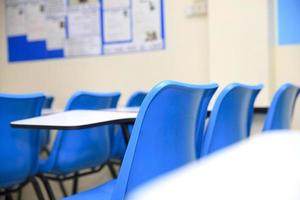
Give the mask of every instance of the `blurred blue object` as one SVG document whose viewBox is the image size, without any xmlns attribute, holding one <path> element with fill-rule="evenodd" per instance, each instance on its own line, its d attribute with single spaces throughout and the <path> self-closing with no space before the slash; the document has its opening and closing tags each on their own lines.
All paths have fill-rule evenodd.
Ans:
<svg viewBox="0 0 300 200">
<path fill-rule="evenodd" d="M 193 85 L 169 81 L 164 81 L 153 88 L 146 97 L 142 104 L 134 126 L 121 168 L 119 178 L 94 189 L 66 198 L 67 200 L 104 199 L 118 200 L 125 199 L 126 194 L 142 184 L 167 172 L 171 171 L 188 163 L 196 159 L 195 146 L 195 135 L 199 120 L 199 112 L 204 112 L 203 116 L 205 116 L 207 111 L 207 105 L 204 104 L 204 98 L 211 98 L 211 93 L 217 89 L 217 84 L 203 85 Z"/>
<path fill-rule="evenodd" d="M 113 146 L 111 156 L 112 154 L 112 158 L 120 159 L 122 160 L 124 156 L 126 149 L 126 145 L 123 134 L 122 135 L 122 130 L 118 125 L 116 133 L 113 140 Z M 141 105 L 147 93 L 142 91 L 137 91 L 131 95 L 126 104 L 126 107 L 137 107 Z M 130 134 L 133 126 L 128 126 Z"/>
<path fill-rule="evenodd" d="M 202 149 L 201 156 L 205 156 L 213 152 L 228 146 L 246 138 L 249 136 L 250 129 L 250 125 L 252 121 L 252 117 L 254 108 L 254 102 L 257 95 L 261 89 L 263 85 L 259 85 L 253 86 L 234 83 L 226 87 L 220 94 L 217 99 L 211 112 L 211 114 L 204 137 Z"/>
<path fill-rule="evenodd" d="M 271 130 L 286 129 L 290 129 L 295 103 L 299 93 L 299 87 L 289 83 L 285 83 L 287 84 L 282 85 L 275 94 L 272 100 L 271 106 L 269 108 L 265 121 L 263 129 L 263 131 Z"/>
<path fill-rule="evenodd" d="M 30 178 L 31 182 L 38 171 L 38 159 L 40 147 L 39 144 L 39 137 L 38 130 L 30 129 L 19 129 L 10 127 L 10 122 L 17 120 L 39 116 L 44 102 L 45 96 L 39 92 L 34 94 L 15 95 L 11 94 L 0 94 L 0 114 L 1 118 L 0 123 L 0 158 L 1 162 L 0 169 L 0 192 L 6 189 L 10 189 L 24 183 Z"/>
<path fill-rule="evenodd" d="M 300 184 L 300 132 L 285 130 L 273 131 L 268 134 L 260 134 L 254 137 L 231 146 L 224 151 L 219 151 L 214 155 L 188 165 L 173 171 L 146 184 L 133 191 L 125 200 L 181 200 L 185 199 L 200 200 L 219 200 L 223 199 L 228 200 L 300 200 L 300 192 L 299 188 Z M 277 177 L 275 181 L 272 177 Z"/>
</svg>

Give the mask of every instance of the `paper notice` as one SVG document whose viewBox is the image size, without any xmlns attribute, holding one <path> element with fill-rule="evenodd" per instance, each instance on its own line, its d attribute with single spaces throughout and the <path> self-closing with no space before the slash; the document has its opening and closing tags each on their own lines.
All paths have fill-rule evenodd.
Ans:
<svg viewBox="0 0 300 200">
<path fill-rule="evenodd" d="M 46 35 L 46 46 L 48 50 L 61 49 L 63 49 L 64 45 L 65 35 L 65 21 L 63 16 L 62 18 L 48 19 L 47 22 L 48 31 Z"/>
<path fill-rule="evenodd" d="M 119 10 L 114 10 L 106 11 L 104 14 L 104 34 L 105 42 L 110 42 L 127 41 L 131 39 L 131 10 L 127 9 L 121 9 Z"/>
<path fill-rule="evenodd" d="M 135 41 L 142 42 L 153 42 L 159 40 L 161 35 L 161 19 L 160 12 L 161 14 L 160 0 L 147 0 L 143 1 L 135 0 L 133 6 L 134 12 L 133 10 L 134 18 L 134 35 Z"/>
<path fill-rule="evenodd" d="M 124 8 L 129 8 L 130 6 L 130 1 L 132 0 L 104 0 L 103 3 L 104 9 L 109 9 Z"/>
<path fill-rule="evenodd" d="M 6 31 L 8 36 L 12 36 L 25 35 L 26 33 L 25 22 L 25 18 L 24 7 L 21 3 L 20 5 L 16 5 L 8 6 L 6 8 Z"/>
<path fill-rule="evenodd" d="M 68 33 L 67 38 L 64 44 L 64 50 L 66 56 L 76 56 L 97 55 L 101 54 L 101 46 L 100 23 L 100 5 L 99 1 L 92 0 L 83 2 L 76 0 L 72 0 L 69 7 L 67 11 L 68 27 Z"/>
<path fill-rule="evenodd" d="M 69 7 L 67 16 L 68 18 L 68 28 L 69 36 L 70 38 L 75 37 L 87 36 L 89 35 L 93 36 L 98 35 L 100 38 L 100 7 L 99 3 L 92 3 L 90 4 L 85 4 L 77 6 L 76 7 L 76 3 L 75 6 L 71 6 Z"/>
<path fill-rule="evenodd" d="M 11 6 L 18 6 L 22 4 L 28 0 L 6 0 L 5 3 L 6 7 Z"/>
<path fill-rule="evenodd" d="M 57 18 L 64 17 L 66 13 L 66 0 L 46 0 L 45 3 L 45 9 L 46 17 L 49 18 Z"/>
<path fill-rule="evenodd" d="M 47 24 L 46 20 L 45 11 L 45 6 L 42 1 L 37 2 L 39 3 L 29 3 L 25 5 L 25 12 L 26 16 L 25 17 L 26 21 L 26 25 L 27 37 L 29 41 L 44 40 L 46 36 L 48 29 L 46 25 Z"/>
<path fill-rule="evenodd" d="M 101 43 L 99 35 L 97 38 L 97 36 L 95 37 L 90 37 L 74 38 L 70 38 L 66 40 L 65 41 L 64 48 L 64 52 L 66 56 L 78 56 L 95 55 L 99 55 L 101 52 Z"/>
</svg>

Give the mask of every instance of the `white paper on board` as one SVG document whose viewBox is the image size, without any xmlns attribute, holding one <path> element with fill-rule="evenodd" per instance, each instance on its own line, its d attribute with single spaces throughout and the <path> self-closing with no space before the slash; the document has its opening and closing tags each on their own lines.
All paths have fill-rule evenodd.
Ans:
<svg viewBox="0 0 300 200">
<path fill-rule="evenodd" d="M 127 41 L 131 39 L 131 10 L 127 9 L 121 9 L 117 10 L 112 10 L 104 12 L 104 34 L 105 42 L 110 42 Z"/>
<path fill-rule="evenodd" d="M 160 4 L 160 0 L 146 0 L 142 1 L 136 0 L 132 0 L 134 1 L 133 5 L 134 25 L 135 23 L 134 30 L 134 37 L 136 42 L 152 42 L 156 41 L 160 39 L 161 31 L 161 18 L 160 14 L 161 10 Z"/>
<path fill-rule="evenodd" d="M 23 4 L 25 2 L 27 2 L 27 0 L 6 0 L 5 3 L 6 7 L 11 6 L 17 6 Z"/>
<path fill-rule="evenodd" d="M 46 35 L 46 46 L 47 50 L 63 49 L 64 45 L 65 35 L 65 18 L 63 17 L 59 17 L 61 18 L 51 18 L 47 19 L 47 25 L 48 31 Z"/>
<path fill-rule="evenodd" d="M 68 37 L 64 44 L 65 56 L 78 56 L 95 55 L 99 55 L 101 52 L 100 18 L 100 4 L 98 1 L 92 0 L 82 3 L 78 1 L 72 0 L 74 1 L 70 1 L 70 5 L 67 11 L 68 25 L 67 23 L 68 29 Z"/>
<path fill-rule="evenodd" d="M 67 15 L 68 19 L 68 23 L 69 37 L 74 37 L 89 36 L 89 35 L 93 36 L 98 35 L 100 38 L 100 11 L 99 4 L 89 4 L 91 5 L 79 6 L 72 6 L 68 9 L 68 13 Z"/>
<path fill-rule="evenodd" d="M 46 25 L 47 24 L 45 12 L 45 6 L 42 0 L 39 0 L 34 3 L 32 2 L 26 4 L 25 7 L 25 21 L 27 36 L 28 41 L 32 41 L 45 40 L 47 34 L 48 28 Z"/>
<path fill-rule="evenodd" d="M 66 12 L 66 0 L 45 0 L 45 13 L 47 18 L 60 18 L 65 16 Z"/>
<path fill-rule="evenodd" d="M 130 1 L 132 0 L 104 0 L 104 5 L 103 5 L 105 10 L 108 9 L 113 9 L 128 8 L 130 7 Z"/>
<path fill-rule="evenodd" d="M 164 45 L 161 36 L 162 31 L 161 12 L 161 0 L 132 0 L 132 5 L 131 9 L 132 13 L 132 30 L 130 30 L 132 35 L 132 40 L 130 43 L 116 44 L 108 44 L 104 46 L 104 50 L 105 54 L 112 54 L 129 52 L 144 51 L 154 50 L 158 49 L 162 49 Z M 110 26 L 115 27 L 116 25 L 112 24 L 108 24 L 114 20 L 109 19 L 106 21 L 105 19 L 105 39 L 108 38 L 112 40 L 116 39 L 111 36 L 115 36 L 117 32 L 120 39 L 122 34 L 125 35 L 125 31 L 120 31 L 123 29 L 109 29 Z M 107 16 L 110 11 L 106 10 L 103 16 Z M 116 27 L 123 27 L 124 21 L 123 24 Z M 115 19 L 115 24 L 119 23 Z"/>
<path fill-rule="evenodd" d="M 13 5 L 7 5 L 6 10 L 6 31 L 8 36 L 15 36 L 24 35 L 26 34 L 25 21 L 25 16 L 24 5 L 22 4 L 17 4 Z M 8 1 L 10 0 L 6 0 Z"/>
<path fill-rule="evenodd" d="M 69 57 L 78 56 L 97 55 L 99 55 L 101 52 L 101 46 L 100 37 L 98 36 L 93 36 L 95 37 L 88 36 L 90 37 L 72 38 L 70 38 L 64 41 L 64 52 L 66 56 L 71 56 Z"/>
</svg>

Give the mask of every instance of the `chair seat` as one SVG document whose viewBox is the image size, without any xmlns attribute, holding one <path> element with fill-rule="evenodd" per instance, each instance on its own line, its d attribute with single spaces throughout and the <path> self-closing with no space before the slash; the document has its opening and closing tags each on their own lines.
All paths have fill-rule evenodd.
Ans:
<svg viewBox="0 0 300 200">
<path fill-rule="evenodd" d="M 116 181 L 117 180 L 112 180 L 100 186 L 90 190 L 68 197 L 64 198 L 64 200 L 91 200 L 96 199 L 94 200 L 101 199 L 107 199 L 107 200 L 111 199 L 111 198 Z"/>
</svg>

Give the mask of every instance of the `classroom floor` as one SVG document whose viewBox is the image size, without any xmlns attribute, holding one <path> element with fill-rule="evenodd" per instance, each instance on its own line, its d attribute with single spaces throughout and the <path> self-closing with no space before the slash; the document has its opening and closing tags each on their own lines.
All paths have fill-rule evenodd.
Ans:
<svg viewBox="0 0 300 200">
<path fill-rule="evenodd" d="M 109 171 L 107 167 L 106 166 L 103 170 L 97 173 L 84 177 L 80 178 L 79 185 L 79 191 L 83 191 L 94 187 L 97 185 L 100 185 L 105 182 L 111 179 L 113 179 L 112 178 Z M 22 194 L 22 200 L 38 200 L 35 194 L 31 184 L 29 184 L 23 189 Z M 55 195 L 57 199 L 61 199 L 63 195 L 62 194 L 60 189 L 57 183 L 51 181 L 51 185 L 54 191 Z M 70 194 L 72 186 L 72 181 L 66 181 L 65 184 L 68 194 Z M 42 186 L 42 190 L 45 197 L 47 197 L 47 195 L 45 190 Z M 0 196 L 0 200 L 4 200 L 5 198 Z M 14 199 L 17 199 L 16 195 L 14 195 Z"/>
</svg>

